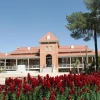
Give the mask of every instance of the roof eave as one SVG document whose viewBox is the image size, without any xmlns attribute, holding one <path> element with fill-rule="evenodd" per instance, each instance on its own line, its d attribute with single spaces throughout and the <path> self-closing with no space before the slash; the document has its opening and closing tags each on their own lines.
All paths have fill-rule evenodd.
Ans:
<svg viewBox="0 0 100 100">
<path fill-rule="evenodd" d="M 34 56 L 30 57 L 26 56 L 28 57 L 21 56 L 23 57 L 14 57 L 16 56 L 12 57 L 8 56 L 9 57 L 5 56 L 7 57 L 0 57 L 0 59 L 28 59 L 33 58 L 31 59 L 40 58 L 39 56 Z"/>
<path fill-rule="evenodd" d="M 43 43 L 50 42 L 60 42 L 57 40 L 45 40 L 41 41 L 40 39 L 39 43 Z"/>
</svg>

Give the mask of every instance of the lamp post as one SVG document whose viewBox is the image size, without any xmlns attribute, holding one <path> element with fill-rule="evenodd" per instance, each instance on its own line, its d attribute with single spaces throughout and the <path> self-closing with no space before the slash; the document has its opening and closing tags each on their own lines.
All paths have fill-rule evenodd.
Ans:
<svg viewBox="0 0 100 100">
<path fill-rule="evenodd" d="M 98 53 L 97 40 L 97 30 L 98 24 L 97 26 L 99 19 L 100 21 L 100 7 L 99 9 L 100 5 L 100 2 L 98 2 L 98 6 L 97 13 L 96 17 L 94 17 L 94 37 L 95 49 L 95 53 L 96 65 L 96 71 L 98 72 L 99 71 L 98 60 Z"/>
</svg>

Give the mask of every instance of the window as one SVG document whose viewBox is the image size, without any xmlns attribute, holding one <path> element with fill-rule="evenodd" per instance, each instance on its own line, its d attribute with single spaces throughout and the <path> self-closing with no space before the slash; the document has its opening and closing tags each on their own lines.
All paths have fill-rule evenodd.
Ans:
<svg viewBox="0 0 100 100">
<path fill-rule="evenodd" d="M 50 35 L 49 36 L 48 34 L 47 39 L 50 39 Z"/>
<path fill-rule="evenodd" d="M 75 62 L 75 58 L 72 58 L 72 63 L 74 63 Z"/>
<path fill-rule="evenodd" d="M 45 51 L 52 51 L 52 46 L 46 46 L 45 49 Z"/>
<path fill-rule="evenodd" d="M 68 58 L 66 58 L 66 63 L 68 63 Z"/>
<path fill-rule="evenodd" d="M 49 46 L 49 51 L 52 51 L 52 46 Z"/>
<path fill-rule="evenodd" d="M 46 46 L 45 49 L 45 51 L 48 51 L 48 46 Z"/>
<path fill-rule="evenodd" d="M 62 64 L 64 64 L 64 58 L 62 58 Z"/>
</svg>

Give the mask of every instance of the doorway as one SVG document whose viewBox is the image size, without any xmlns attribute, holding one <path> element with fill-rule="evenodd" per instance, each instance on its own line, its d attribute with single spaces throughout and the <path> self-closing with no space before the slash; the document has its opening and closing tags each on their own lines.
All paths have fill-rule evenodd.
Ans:
<svg viewBox="0 0 100 100">
<path fill-rule="evenodd" d="M 52 67 L 52 57 L 49 53 L 46 57 L 46 67 Z"/>
</svg>

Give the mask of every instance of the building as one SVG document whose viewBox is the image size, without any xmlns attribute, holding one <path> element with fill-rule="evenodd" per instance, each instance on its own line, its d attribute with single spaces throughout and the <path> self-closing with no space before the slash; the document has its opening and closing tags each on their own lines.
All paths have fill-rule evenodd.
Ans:
<svg viewBox="0 0 100 100">
<path fill-rule="evenodd" d="M 75 62 L 77 58 L 80 62 L 79 67 L 78 67 L 80 71 L 84 69 L 84 64 L 86 60 L 86 51 L 87 53 L 87 59 L 88 65 L 92 63 L 93 63 L 95 56 L 95 52 L 92 50 L 87 47 L 89 46 L 73 46 L 75 45 L 67 46 L 61 46 L 57 37 L 55 37 L 52 33 L 48 32 L 47 34 L 42 37 L 39 41 L 40 46 L 38 47 L 22 47 L 18 48 L 14 51 L 11 52 L 7 54 L 3 53 L 0 53 L 0 67 L 1 69 L 5 68 L 7 71 L 11 71 L 16 70 L 17 67 L 16 66 L 20 65 L 24 65 L 26 66 L 26 70 L 30 71 L 35 70 L 40 71 L 40 72 L 44 69 L 49 68 L 53 69 L 51 71 L 59 72 L 64 71 L 68 71 L 73 68 L 73 65 Z"/>
</svg>

